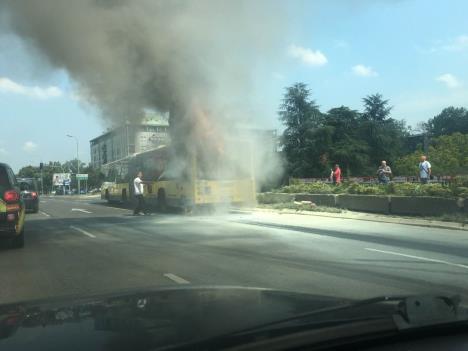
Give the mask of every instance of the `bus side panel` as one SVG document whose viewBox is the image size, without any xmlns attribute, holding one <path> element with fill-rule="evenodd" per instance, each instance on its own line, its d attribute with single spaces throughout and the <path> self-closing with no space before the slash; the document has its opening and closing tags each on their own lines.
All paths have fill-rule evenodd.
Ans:
<svg viewBox="0 0 468 351">
<path fill-rule="evenodd" d="M 203 180 L 197 180 L 195 186 L 195 204 L 199 205 L 210 204 L 231 204 L 236 205 L 251 206 L 255 204 L 256 195 L 255 192 L 255 185 L 253 179 L 244 179 L 240 180 L 221 181 Z"/>
</svg>

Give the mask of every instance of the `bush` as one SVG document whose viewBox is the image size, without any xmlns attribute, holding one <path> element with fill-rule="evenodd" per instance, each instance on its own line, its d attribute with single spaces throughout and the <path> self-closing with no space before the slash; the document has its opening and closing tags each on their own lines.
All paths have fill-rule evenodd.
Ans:
<svg viewBox="0 0 468 351">
<path fill-rule="evenodd" d="M 372 195 L 381 195 L 386 194 L 386 187 L 381 185 L 368 185 L 355 183 L 351 183 L 348 187 L 347 189 L 347 193 L 351 194 Z"/>
<path fill-rule="evenodd" d="M 424 196 L 425 194 L 423 189 L 425 185 L 418 184 L 412 183 L 393 183 L 388 185 L 389 194 L 392 194 L 404 196 Z"/>
<path fill-rule="evenodd" d="M 468 187 L 453 187 L 452 190 L 453 194 L 459 197 L 464 198 L 468 198 Z"/>
<path fill-rule="evenodd" d="M 452 179 L 451 185 L 458 187 L 468 187 L 468 176 L 464 175 L 466 176 L 457 176 Z"/>
<path fill-rule="evenodd" d="M 468 177 L 456 177 L 460 179 L 450 186 L 437 183 L 426 184 L 412 183 L 392 183 L 385 185 L 351 183 L 338 185 L 336 186 L 321 182 L 295 184 L 278 189 L 274 192 L 295 193 L 326 194 L 340 194 L 345 193 L 349 194 L 370 195 L 381 195 L 418 196 L 456 197 L 456 196 L 468 198 Z M 457 186 L 456 184 L 462 184 Z"/>
<path fill-rule="evenodd" d="M 296 193 L 301 193 L 322 194 L 330 194 L 334 192 L 334 187 L 329 184 L 321 182 L 316 182 L 314 183 L 307 183 L 293 184 L 276 190 L 275 192 Z"/>
<path fill-rule="evenodd" d="M 428 184 L 421 187 L 423 192 L 428 196 L 449 197 L 455 196 L 454 195 L 452 191 L 449 187 L 438 183 L 433 183 L 435 184 Z"/>
</svg>

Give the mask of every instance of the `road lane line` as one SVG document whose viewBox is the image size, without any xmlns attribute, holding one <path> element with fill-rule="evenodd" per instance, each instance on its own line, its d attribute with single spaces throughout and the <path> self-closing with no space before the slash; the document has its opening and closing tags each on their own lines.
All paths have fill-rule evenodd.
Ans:
<svg viewBox="0 0 468 351">
<path fill-rule="evenodd" d="M 174 274 L 170 273 L 165 273 L 164 276 L 169 279 L 177 283 L 178 284 L 190 284 L 190 282 Z"/>
<path fill-rule="evenodd" d="M 76 208 L 72 208 L 71 210 L 72 212 L 75 211 L 86 213 L 90 214 L 93 212 L 84 209 Z"/>
<path fill-rule="evenodd" d="M 47 217 L 50 217 L 50 215 L 42 211 L 40 211 L 38 212 Z"/>
<path fill-rule="evenodd" d="M 447 261 L 435 259 L 428 258 L 417 256 L 404 254 L 396 252 L 381 250 L 370 248 L 365 248 L 365 250 L 393 255 L 422 260 L 430 262 L 434 262 L 457 267 L 461 268 L 468 269 L 468 265 L 466 265 L 454 263 Z"/>
<path fill-rule="evenodd" d="M 75 230 L 87 236 L 92 238 L 96 238 L 96 236 L 80 228 L 74 226 L 70 226 L 70 228 Z"/>
</svg>

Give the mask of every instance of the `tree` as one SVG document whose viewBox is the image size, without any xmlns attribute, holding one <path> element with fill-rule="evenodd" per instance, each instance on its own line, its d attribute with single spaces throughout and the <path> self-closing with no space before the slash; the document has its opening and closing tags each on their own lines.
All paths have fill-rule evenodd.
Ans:
<svg viewBox="0 0 468 351">
<path fill-rule="evenodd" d="M 456 108 L 451 106 L 442 110 L 440 113 L 431 119 L 429 119 L 426 125 L 426 129 L 429 134 L 433 136 L 449 135 L 458 132 L 464 134 L 468 134 L 468 110 L 462 107 Z"/>
<path fill-rule="evenodd" d="M 325 115 L 320 112 L 317 105 L 310 97 L 310 92 L 305 84 L 297 83 L 291 87 L 287 88 L 283 103 L 280 107 L 280 117 L 286 128 L 283 135 L 283 151 L 288 165 L 287 169 L 291 177 L 327 177 L 334 163 L 339 163 L 347 175 L 364 175 L 375 174 L 376 169 L 382 160 L 386 160 L 390 163 L 402 156 L 408 131 L 404 121 L 398 121 L 390 117 L 391 107 L 388 106 L 388 100 L 384 100 L 380 94 L 371 95 L 364 98 L 364 112 L 360 113 L 347 107 L 342 106 L 330 109 Z"/>
<path fill-rule="evenodd" d="M 342 106 L 337 108 L 333 108 L 329 110 L 325 117 L 324 125 L 333 128 L 332 143 L 328 145 L 330 161 L 328 168 L 332 167 L 333 163 L 337 163 L 341 164 L 347 175 L 356 174 L 360 174 L 367 166 L 369 158 L 368 153 L 369 150 L 366 142 L 360 139 L 358 134 L 360 117 L 358 112 L 347 107 Z"/>
<path fill-rule="evenodd" d="M 297 177 L 310 177 L 314 170 L 314 166 L 317 162 L 314 157 L 313 129 L 319 126 L 322 117 L 318 107 L 315 102 L 310 96 L 310 91 L 304 83 L 297 83 L 292 86 L 287 88 L 282 104 L 280 105 L 279 112 L 280 119 L 286 127 L 282 137 L 283 151 L 287 160 L 288 166 L 287 166 L 289 175 Z"/>
<path fill-rule="evenodd" d="M 366 141 L 369 147 L 369 158 L 370 164 L 367 172 L 369 172 L 379 165 L 382 160 L 386 160 L 391 162 L 402 156 L 405 143 L 405 139 L 408 134 L 408 129 L 404 121 L 398 121 L 390 117 L 391 108 L 388 100 L 384 100 L 381 94 L 368 95 L 363 99 L 364 105 L 364 111 L 361 116 L 360 131 L 361 139 Z"/>
<path fill-rule="evenodd" d="M 364 111 L 363 116 L 367 119 L 373 121 L 380 122 L 385 120 L 389 117 L 392 107 L 388 106 L 388 100 L 383 100 L 382 95 L 377 93 L 373 95 L 369 95 L 363 98 L 364 106 Z"/>
<path fill-rule="evenodd" d="M 433 173 L 437 175 L 451 175 L 464 174 L 468 173 L 468 134 L 455 133 L 451 135 L 445 135 L 432 139 L 428 152 L 429 160 L 431 163 Z M 401 158 L 395 162 L 395 171 L 402 175 L 416 175 L 418 172 L 418 167 L 419 159 L 423 152 L 420 148 L 414 152 Z"/>
</svg>

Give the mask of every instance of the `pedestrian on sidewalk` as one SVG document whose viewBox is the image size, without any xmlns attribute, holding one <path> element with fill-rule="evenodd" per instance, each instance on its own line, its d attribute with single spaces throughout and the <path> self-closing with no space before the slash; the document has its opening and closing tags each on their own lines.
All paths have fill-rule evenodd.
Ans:
<svg viewBox="0 0 468 351">
<path fill-rule="evenodd" d="M 143 211 L 145 211 L 145 203 L 143 193 L 143 184 L 147 183 L 149 182 L 145 182 L 142 180 L 143 176 L 143 172 L 139 171 L 136 178 L 135 178 L 133 182 L 134 188 L 134 195 L 136 199 L 136 204 L 134 210 L 133 215 L 137 215 L 141 214 L 142 215 L 147 214 Z"/>
<path fill-rule="evenodd" d="M 341 170 L 338 164 L 335 164 L 334 168 L 335 169 L 331 170 L 331 177 L 334 185 L 338 185 L 341 184 Z"/>
<path fill-rule="evenodd" d="M 390 177 L 392 174 L 391 168 L 388 166 L 385 160 L 382 160 L 380 165 L 377 171 L 377 173 L 379 184 L 388 184 L 390 180 Z"/>
<path fill-rule="evenodd" d="M 421 161 L 419 164 L 419 175 L 420 181 L 423 185 L 428 183 L 432 173 L 431 169 L 431 165 L 428 160 L 427 162 L 427 157 L 424 155 L 421 156 Z"/>
</svg>

